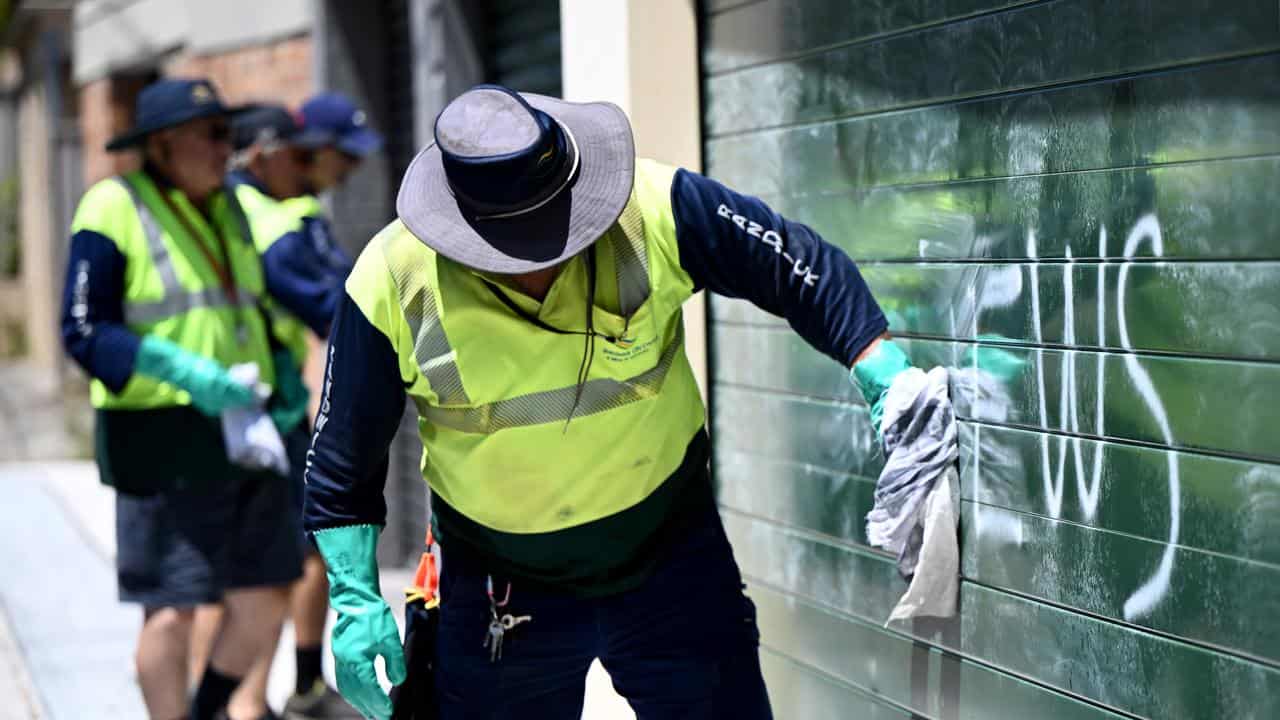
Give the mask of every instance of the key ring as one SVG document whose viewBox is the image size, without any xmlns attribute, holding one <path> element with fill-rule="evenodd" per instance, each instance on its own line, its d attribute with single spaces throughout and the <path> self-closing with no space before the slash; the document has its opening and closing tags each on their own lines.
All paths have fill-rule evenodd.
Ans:
<svg viewBox="0 0 1280 720">
<path fill-rule="evenodd" d="M 500 622 L 504 630 L 510 630 L 520 624 L 531 620 L 531 616 L 514 616 L 510 614 L 506 614 L 500 618 Z"/>
</svg>

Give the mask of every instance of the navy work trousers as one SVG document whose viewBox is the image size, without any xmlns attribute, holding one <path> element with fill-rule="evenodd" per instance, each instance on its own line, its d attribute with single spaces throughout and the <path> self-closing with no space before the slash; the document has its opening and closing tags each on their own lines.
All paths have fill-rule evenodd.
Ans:
<svg viewBox="0 0 1280 720">
<path fill-rule="evenodd" d="M 586 675 L 593 659 L 600 658 L 618 692 L 628 700 L 640 720 L 770 720 L 772 716 L 760 668 L 755 607 L 746 594 L 715 504 L 710 504 L 675 541 L 648 579 L 635 590 L 595 599 L 525 588 L 513 582 L 509 604 L 498 613 L 532 617 L 505 634 L 501 658 L 494 663 L 483 643 L 491 619 L 485 569 L 445 554 L 441 583 L 442 610 L 437 643 L 437 686 L 441 720 L 481 719 L 578 720 L 582 713 Z M 502 601 L 507 582 L 495 575 L 495 596 Z"/>
</svg>

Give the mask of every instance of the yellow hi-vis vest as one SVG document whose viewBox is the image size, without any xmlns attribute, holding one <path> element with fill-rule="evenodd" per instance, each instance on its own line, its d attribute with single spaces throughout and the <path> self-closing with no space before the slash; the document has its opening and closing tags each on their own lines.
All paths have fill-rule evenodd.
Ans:
<svg viewBox="0 0 1280 720">
<path fill-rule="evenodd" d="M 302 196 L 281 201 L 270 197 L 251 185 L 242 182 L 236 188 L 236 197 L 244 211 L 248 224 L 248 232 L 259 255 L 264 254 L 281 237 L 290 232 L 304 230 L 303 218 L 319 216 L 323 211 L 318 198 L 311 196 Z M 267 294 L 263 299 L 263 305 L 271 320 L 271 330 L 274 336 L 290 353 L 299 369 L 305 365 L 309 349 L 308 342 L 308 329 L 305 323 Z"/>
<path fill-rule="evenodd" d="M 213 228 L 178 189 L 158 187 L 143 171 L 99 181 L 84 194 L 73 219 L 71 232 L 94 231 L 112 240 L 125 259 L 123 311 L 126 326 L 139 335 L 154 335 L 169 340 L 189 351 L 216 360 L 225 367 L 246 362 L 258 363 L 260 381 L 274 385 L 274 372 L 264 318 L 256 305 L 264 289 L 260 261 L 253 247 L 242 237 L 236 212 L 222 191 L 209 199 Z M 191 404 L 189 395 L 178 387 L 135 373 L 120 393 L 115 395 L 96 379 L 91 386 L 91 403 L 101 409 L 149 409 Z M 223 247 L 230 256 L 230 268 L 237 290 L 235 299 L 225 292 L 215 269 L 196 244 L 201 243 L 210 255 L 224 264 Z M 159 193 L 164 192 L 200 238 L 191 237 Z M 221 247 L 214 233 L 222 233 Z"/>
<path fill-rule="evenodd" d="M 693 281 L 680 266 L 670 196 L 674 168 L 638 160 L 633 194 L 617 223 L 595 244 L 597 281 L 594 326 L 599 333 L 621 337 L 617 345 L 597 338 L 589 376 L 571 422 L 566 423 L 575 400 L 577 375 L 584 351 L 585 338 L 552 333 L 511 312 L 485 285 L 481 275 L 433 252 L 397 220 L 380 232 L 361 255 L 347 283 L 347 292 L 368 320 L 388 337 L 398 356 L 401 378 L 417 408 L 423 446 L 422 471 L 434 492 L 456 511 L 485 527 L 506 533 L 545 533 L 581 525 L 622 512 L 646 499 L 675 471 L 705 422 L 702 400 L 685 353 L 681 305 L 693 292 Z M 585 260 L 579 255 L 564 267 L 542 304 L 510 288 L 502 290 L 524 310 L 549 325 L 566 330 L 584 330 L 588 288 Z"/>
</svg>

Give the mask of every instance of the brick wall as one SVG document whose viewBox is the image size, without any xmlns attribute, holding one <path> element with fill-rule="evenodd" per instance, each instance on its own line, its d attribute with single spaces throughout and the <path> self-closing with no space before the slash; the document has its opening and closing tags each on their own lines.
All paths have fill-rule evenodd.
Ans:
<svg viewBox="0 0 1280 720">
<path fill-rule="evenodd" d="M 79 121 L 83 149 L 82 158 L 85 187 L 105 177 L 133 169 L 138 165 L 138 157 L 132 153 L 108 153 L 102 148 L 109 139 L 129 126 L 132 120 L 134 103 L 137 93 L 146 83 L 146 78 L 135 76 L 111 76 L 90 82 L 80 89 L 79 106 Z"/>
<path fill-rule="evenodd" d="M 308 34 L 264 44 L 240 48 L 221 53 L 194 55 L 184 51 L 175 55 L 162 64 L 160 71 L 164 76 L 207 77 L 213 81 L 226 101 L 233 104 L 259 100 L 270 100 L 296 106 L 313 92 L 312 43 Z M 135 153 L 111 154 L 102 149 L 109 138 L 130 125 L 137 93 L 149 78 L 137 75 L 114 75 L 87 83 L 80 88 L 80 124 L 83 143 L 83 167 L 86 186 L 106 177 L 135 167 L 138 161 Z"/>
<path fill-rule="evenodd" d="M 313 92 L 312 43 L 308 34 L 266 44 L 241 48 L 223 53 L 198 56 L 179 54 L 163 65 L 163 74 L 168 76 L 207 77 L 213 81 L 228 102 L 239 103 L 254 100 L 271 100 L 296 106 Z"/>
</svg>

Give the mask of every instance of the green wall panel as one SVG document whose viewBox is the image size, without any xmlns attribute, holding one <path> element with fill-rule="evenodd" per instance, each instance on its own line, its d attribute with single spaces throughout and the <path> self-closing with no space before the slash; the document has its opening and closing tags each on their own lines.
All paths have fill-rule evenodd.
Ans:
<svg viewBox="0 0 1280 720">
<path fill-rule="evenodd" d="M 1280 263 L 1050 263 L 890 263 L 861 265 L 862 274 L 889 317 L 894 332 L 942 337 L 1169 353 L 1280 360 Z M 716 318 L 734 322 L 783 326 L 783 322 L 743 301 L 716 301 Z M 1156 232 L 1152 222 L 1143 229 Z"/>
<path fill-rule="evenodd" d="M 1280 567 L 1280 465 L 1252 462 L 1015 429 L 962 421 L 960 429 L 961 497 L 988 506 L 1156 541 L 1170 540 L 1174 509 L 1178 519 L 1173 545 L 1255 562 L 1261 567 Z M 727 508 L 828 536 L 847 543 L 865 543 L 864 518 L 872 503 L 873 484 L 882 460 L 851 449 L 871 440 L 865 409 L 726 387 L 718 392 L 715 462 L 721 478 L 720 501 Z M 763 445 L 734 418 L 770 417 L 770 445 Z M 855 439 L 833 452 L 831 443 L 807 440 L 840 432 Z M 1007 524 L 993 521 L 994 533 Z"/>
<path fill-rule="evenodd" d="M 961 538 L 965 548 L 963 575 L 982 584 L 1014 591 L 1112 619 L 1122 620 L 1184 638 L 1240 651 L 1271 661 L 1280 660 L 1280 627 L 1269 620 L 1280 615 L 1280 567 L 1176 546 L 988 506 L 964 502 Z"/>
<path fill-rule="evenodd" d="M 864 591 L 878 592 L 879 587 L 864 587 L 871 574 L 843 577 L 842 586 L 831 586 L 828 572 L 808 572 L 795 564 L 830 553 L 862 554 L 860 550 L 840 548 L 766 522 L 745 518 L 726 512 L 726 526 L 738 552 L 765 630 L 762 644 L 790 656 L 804 658 L 819 668 L 860 687 L 871 687 L 900 704 L 910 683 L 909 664 L 902 659 L 910 645 L 894 641 L 899 632 L 1067 694 L 1088 698 L 1112 709 L 1144 717 L 1165 718 L 1234 717 L 1268 719 L 1280 711 L 1280 669 L 1145 631 L 1139 628 L 1071 611 L 969 581 L 961 584 L 961 616 L 946 630 L 932 635 L 895 623 L 891 633 L 875 636 L 868 631 L 886 619 L 892 600 L 880 614 L 866 615 L 864 611 L 879 604 L 862 598 Z M 794 607 L 803 604 L 813 604 L 829 612 L 777 617 L 778 607 Z M 1005 697 L 972 698 L 967 704 L 993 706 L 1005 702 Z M 1036 703 L 1047 708 L 1068 698 L 1038 697 Z M 936 716 L 936 708 L 911 706 L 918 713 Z M 891 558 L 879 558 L 889 574 L 895 573 Z M 1218 707 L 1231 709 L 1229 714 L 1214 715 Z M 842 562 L 834 557 L 827 561 L 833 568 Z M 782 545 L 781 553 L 768 549 L 771 545 Z M 961 693 L 968 683 L 958 680 Z"/>
<path fill-rule="evenodd" d="M 1059 688 L 1065 688 L 1115 708 L 1147 718 L 1242 718 L 1263 720 L 1280 716 L 1280 671 L 1264 665 L 1050 605 L 1046 605 L 972 583 L 964 583 L 961 595 L 964 617 L 959 652 Z"/>
<path fill-rule="evenodd" d="M 703 58 L 704 70 L 713 75 L 750 65 L 756 65 L 795 54 L 813 54 L 816 48 L 837 44 L 846 45 L 953 21 L 978 14 L 1028 4 L 1031 0 L 897 0 L 890 2 L 879 0 L 819 0 L 801 3 L 787 0 L 766 0 L 717 14 L 706 22 L 706 40 Z"/>
<path fill-rule="evenodd" d="M 768 131 L 708 140 L 705 158 L 707 172 L 744 192 L 769 195 L 840 192 L 851 189 L 1105 169 L 1280 153 L 1280 57 L 1270 56 L 1168 72 L 966 103 L 944 105 L 798 128 Z M 1105 212 L 1113 196 L 1076 201 L 1092 213 Z M 1070 199 L 1042 193 L 1035 202 L 1048 204 Z M 1126 230 L 1138 217 L 1126 219 Z"/>
<path fill-rule="evenodd" d="M 958 415 L 970 419 L 1079 434 L 1280 460 L 1280 448 L 1275 429 L 1280 426 L 1280 403 L 1276 402 L 1280 379 L 1280 364 L 1005 346 L 926 339 L 900 339 L 917 365 L 953 367 L 951 394 Z M 751 361 L 717 364 L 717 381 L 763 390 L 795 393 L 820 398 L 855 401 L 857 394 L 841 368 L 828 358 L 815 352 L 788 329 L 717 323 L 712 336 L 717 347 L 735 347 Z M 1230 418 L 1230 422 L 1204 422 L 1204 418 Z"/>
<path fill-rule="evenodd" d="M 894 37 L 881 42 L 844 46 L 818 54 L 711 77 L 706 81 L 706 127 L 711 136 L 834 119 L 920 104 L 954 100 L 1270 50 L 1280 48 L 1280 8 L 1272 2 L 1220 2 L 1216 0 L 1126 0 L 1058 0 Z M 763 15 L 758 22 L 767 27 L 778 6 L 770 3 L 751 7 Z M 1204 15 L 1212 14 L 1215 21 L 1206 25 Z M 775 101 L 760 102 L 761 95 Z"/>
<path fill-rule="evenodd" d="M 1152 540 L 1166 541 L 1170 536 L 1172 508 L 1178 509 L 1177 545 L 1280 566 L 1280 465 L 1238 460 L 964 422 L 960 430 L 961 467 L 965 497 L 990 506 L 1039 515 Z"/>
<path fill-rule="evenodd" d="M 958 618 L 882 626 L 904 586 L 890 556 L 866 546 L 865 523 L 883 457 L 846 369 L 808 347 L 781 321 L 735 299 L 711 301 L 713 467 L 727 529 L 760 610 L 764 663 L 778 717 L 1077 718 L 1280 718 L 1280 323 L 1280 215 L 1271 196 L 1280 184 L 1280 4 L 1269 2 L 1050 0 L 714 0 L 703 3 L 704 161 L 708 174 L 810 226 L 854 257 L 916 365 L 948 367 L 960 429 L 962 584 Z"/>
<path fill-rule="evenodd" d="M 905 634 L 880 627 L 826 605 L 780 591 L 760 582 L 748 587 L 764 626 L 776 630 L 763 638 L 763 656 L 806 657 L 805 664 L 854 687 L 926 717 L 972 720 L 1095 720 L 1119 715 L 990 667 L 963 660 L 955 654 L 944 653 Z M 776 717 L 810 718 L 782 704 L 787 696 L 771 689 Z M 859 718 L 853 714 L 844 714 L 841 718 Z"/>
<path fill-rule="evenodd" d="M 770 688 L 771 700 L 776 706 L 790 709 L 796 716 L 812 720 L 846 720 L 851 717 L 867 720 L 909 720 L 914 716 L 908 711 L 880 700 L 873 695 L 798 663 L 794 659 L 765 648 L 761 653 L 762 670 Z"/>
<path fill-rule="evenodd" d="M 1258 189 L 1280 186 L 1280 159 L 1261 157 L 1106 170 L 1083 170 L 1055 174 L 812 193 L 801 182 L 787 189 L 791 194 L 764 195 L 764 199 L 785 216 L 800 219 L 858 260 L 1059 259 L 1069 256 L 1077 260 L 1131 258 L 1198 259 L 1280 259 L 1280 217 L 1269 194 Z M 1148 241 L 1129 244 L 1129 236 L 1151 231 L 1153 225 L 1159 231 L 1160 247 Z"/>
</svg>

